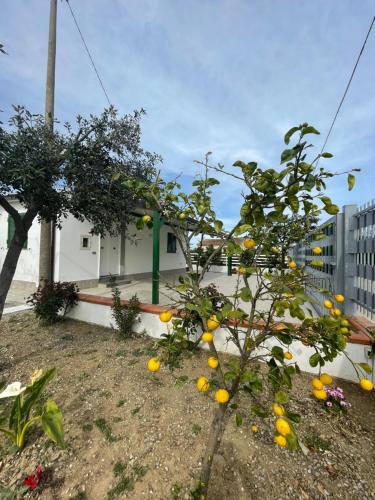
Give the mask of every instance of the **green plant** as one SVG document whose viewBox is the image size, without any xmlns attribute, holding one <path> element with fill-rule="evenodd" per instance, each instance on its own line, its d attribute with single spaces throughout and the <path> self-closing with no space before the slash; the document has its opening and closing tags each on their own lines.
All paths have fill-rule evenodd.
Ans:
<svg viewBox="0 0 375 500">
<path fill-rule="evenodd" d="M 132 296 L 129 300 L 128 304 L 122 304 L 121 301 L 120 291 L 116 286 L 112 292 L 112 296 L 113 302 L 111 307 L 113 315 L 117 328 L 122 336 L 125 338 L 131 337 L 134 332 L 134 325 L 137 320 L 139 321 L 140 310 L 139 307 L 140 303 L 138 299 L 136 294 Z"/>
<path fill-rule="evenodd" d="M 304 442 L 307 448 L 314 452 L 320 452 L 322 453 L 331 449 L 331 442 L 322 438 L 317 434 L 316 433 L 312 433 L 312 434 L 305 437 Z"/>
<path fill-rule="evenodd" d="M 104 418 L 99 418 L 94 421 L 94 423 L 98 429 L 102 432 L 107 442 L 115 442 L 120 440 L 121 438 L 113 435 L 111 427 L 109 425 Z"/>
<path fill-rule="evenodd" d="M 120 462 L 116 462 L 113 467 L 113 472 L 115 476 L 116 476 L 122 475 L 126 468 L 126 466 L 123 462 L 119 461 Z"/>
<path fill-rule="evenodd" d="M 69 282 L 51 282 L 47 281 L 43 285 L 39 285 L 38 289 L 27 299 L 27 303 L 32 305 L 36 316 L 45 324 L 52 324 L 58 321 L 61 317 L 65 316 L 66 312 L 78 303 L 78 296 L 79 288 L 75 283 Z M 65 340 L 71 340 L 69 337 Z"/>
<path fill-rule="evenodd" d="M 23 387 L 20 382 L 15 382 L 7 386 L 5 390 L 0 393 L 0 399 L 9 398 L 14 398 L 13 404 L 10 411 L 8 429 L 0 428 L 0 431 L 6 434 L 16 445 L 19 449 L 23 449 L 25 444 L 26 432 L 34 424 L 41 423 L 43 429 L 49 438 L 56 442 L 59 447 L 65 448 L 63 425 L 63 416 L 58 406 L 53 400 L 49 400 L 42 405 L 38 404 L 42 392 L 46 385 L 56 375 L 56 369 L 52 368 L 43 374 L 42 369 L 33 373 L 30 384 Z"/>
<path fill-rule="evenodd" d="M 344 297 L 327 291 L 328 296 L 332 296 L 331 313 L 318 318 L 306 306 L 310 300 L 304 291 L 309 278 L 305 265 L 294 262 L 290 254 L 294 245 L 307 236 L 316 242 L 323 237 L 317 229 L 317 222 L 322 211 L 330 215 L 338 214 L 339 209 L 325 193 L 326 181 L 336 175 L 325 169 L 323 161 L 331 157 L 331 153 L 323 152 L 310 159 L 308 155 L 313 146 L 307 138 L 320 133 L 314 127 L 304 123 L 287 131 L 284 140 L 288 147 L 281 153 L 280 164 L 273 168 L 263 168 L 255 162 L 236 161 L 229 172 L 223 165 L 210 165 L 209 152 L 203 161 L 195 162 L 204 169 L 196 175 L 190 193 L 184 193 L 178 180 L 164 181 L 158 173 L 150 184 L 145 185 L 129 178 L 123 183 L 143 200 L 147 209 L 157 210 L 174 233 L 186 260 L 188 271 L 174 288 L 176 298 L 171 305 L 178 310 L 177 314 L 162 313 L 161 321 L 169 322 L 168 330 L 159 343 L 162 352 L 159 358 L 173 369 L 190 346 L 189 342 L 195 334 L 195 346 L 201 341 L 209 350 L 208 368 L 213 375 L 209 378 L 202 374 L 197 381 L 197 389 L 216 402 L 199 480 L 193 498 L 206 498 L 213 461 L 225 429 L 227 412 L 240 390 L 249 399 L 250 412 L 260 418 L 267 418 L 274 407 L 274 438 L 277 445 L 294 450 L 299 447 L 298 426 L 301 416 L 288 409 L 289 393 L 293 385 L 293 376 L 301 372 L 290 351 L 297 341 L 313 349 L 309 364 L 319 370 L 345 350 L 347 338 L 342 330 L 339 304 Z M 231 227 L 224 229 L 224 222 L 217 217 L 214 208 L 213 187 L 220 183 L 215 176 L 217 172 L 238 182 L 238 192 L 244 198 L 237 219 Z M 233 281 L 232 291 L 223 296 L 215 289 L 208 290 L 202 284 L 209 268 L 225 246 L 227 257 L 236 256 L 241 264 Z M 203 264 L 193 258 L 191 242 L 198 240 L 199 247 L 207 236 L 220 238 L 220 243 L 207 257 Z M 223 348 L 223 341 L 231 345 L 239 356 L 226 364 L 218 350 Z M 260 255 L 272 256 L 272 270 L 260 264 Z M 195 224 L 185 222 L 175 223 L 180 213 L 188 214 Z M 371 380 L 363 379 L 360 385 L 365 390 L 372 390 Z M 322 400 L 328 397 L 322 386 L 314 395 Z M 354 177 L 350 170 L 348 177 L 349 191 L 354 185 Z M 235 416 L 238 427 L 243 421 L 241 409 Z M 367 372 L 372 369 L 366 364 L 359 367 Z M 141 219 L 137 226 L 140 230 L 144 225 Z M 239 244 L 239 237 L 244 239 L 243 246 Z M 260 361 L 266 370 L 259 370 Z M 294 146 L 288 144 L 296 138 Z M 291 321 L 285 319 L 286 314 L 291 317 Z M 317 254 L 322 252 L 316 246 Z"/>
<path fill-rule="evenodd" d="M 182 486 L 178 483 L 174 483 L 171 488 L 171 496 L 172 500 L 178 500 L 179 497 L 182 490 Z"/>
</svg>

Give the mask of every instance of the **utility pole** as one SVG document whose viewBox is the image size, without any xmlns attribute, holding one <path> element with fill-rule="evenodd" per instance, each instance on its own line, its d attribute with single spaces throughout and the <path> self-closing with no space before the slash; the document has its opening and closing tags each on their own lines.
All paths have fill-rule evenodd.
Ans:
<svg viewBox="0 0 375 500">
<path fill-rule="evenodd" d="M 45 121 L 47 126 L 53 130 L 54 118 L 54 104 L 55 82 L 56 41 L 57 11 L 57 0 L 50 0 L 49 34 L 48 45 L 47 77 L 46 82 L 45 109 Z M 52 276 L 52 263 L 51 254 L 52 232 L 52 226 L 51 222 L 47 222 L 41 221 L 40 240 L 39 269 L 39 282 L 42 283 L 46 280 L 51 280 Z"/>
</svg>

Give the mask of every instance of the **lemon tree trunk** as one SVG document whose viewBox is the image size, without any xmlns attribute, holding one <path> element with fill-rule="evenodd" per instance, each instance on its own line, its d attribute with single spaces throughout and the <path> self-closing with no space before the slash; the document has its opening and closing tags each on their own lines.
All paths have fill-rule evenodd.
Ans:
<svg viewBox="0 0 375 500">
<path fill-rule="evenodd" d="M 209 439 L 206 448 L 203 460 L 200 478 L 202 493 L 206 496 L 212 469 L 212 465 L 213 459 L 220 445 L 225 428 L 225 423 L 224 419 L 227 408 L 227 404 L 220 404 L 215 410 L 213 420 L 211 425 Z"/>
</svg>

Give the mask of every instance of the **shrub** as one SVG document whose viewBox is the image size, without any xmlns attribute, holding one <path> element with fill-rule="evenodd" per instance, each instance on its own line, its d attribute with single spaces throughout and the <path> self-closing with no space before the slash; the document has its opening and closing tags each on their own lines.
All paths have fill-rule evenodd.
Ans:
<svg viewBox="0 0 375 500">
<path fill-rule="evenodd" d="M 113 303 L 111 307 L 116 326 L 120 333 L 124 338 L 132 336 L 134 332 L 134 323 L 139 320 L 139 316 L 140 312 L 139 307 L 140 303 L 136 294 L 132 296 L 127 304 L 121 304 L 120 291 L 116 286 L 112 292 Z"/>
<path fill-rule="evenodd" d="M 68 310 L 78 303 L 78 296 L 79 288 L 74 282 L 51 282 L 47 281 L 44 285 L 39 285 L 38 289 L 27 299 L 27 303 L 33 305 L 35 316 L 45 324 L 53 324 L 63 317 L 64 317 Z"/>
</svg>

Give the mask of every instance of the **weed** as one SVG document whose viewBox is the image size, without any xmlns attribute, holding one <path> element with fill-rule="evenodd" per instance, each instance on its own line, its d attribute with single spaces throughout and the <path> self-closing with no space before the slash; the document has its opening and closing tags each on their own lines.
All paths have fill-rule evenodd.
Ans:
<svg viewBox="0 0 375 500">
<path fill-rule="evenodd" d="M 123 462 L 119 461 L 120 462 L 116 462 L 113 467 L 113 472 L 116 477 L 122 475 L 126 468 L 126 466 Z"/>
<path fill-rule="evenodd" d="M 136 464 L 133 466 L 133 470 L 136 477 L 138 479 L 142 477 L 146 474 L 147 470 L 147 468 L 141 465 Z"/>
<path fill-rule="evenodd" d="M 138 359 L 133 359 L 128 362 L 128 366 L 132 366 L 140 362 L 139 361 Z"/>
<path fill-rule="evenodd" d="M 142 407 L 140 406 L 138 407 L 137 407 L 131 410 L 131 415 L 134 416 L 137 414 L 138 414 Z"/>
<path fill-rule="evenodd" d="M 82 381 L 90 377 L 90 375 L 86 372 L 84 372 L 79 375 L 79 380 Z"/>
<path fill-rule="evenodd" d="M 112 430 L 111 428 L 104 418 L 99 418 L 94 421 L 94 422 L 97 427 L 103 434 L 105 438 L 108 442 L 115 442 L 120 440 L 121 438 L 112 434 Z"/>
<path fill-rule="evenodd" d="M 133 479 L 125 476 L 123 476 L 118 484 L 116 485 L 108 491 L 107 496 L 108 500 L 112 500 L 117 496 L 118 496 L 127 491 L 132 491 L 134 488 L 134 483 Z"/>
<path fill-rule="evenodd" d="M 175 379 L 175 385 L 177 388 L 181 388 L 182 387 L 187 383 L 189 379 L 188 376 L 184 375 L 180 376 Z"/>
<path fill-rule="evenodd" d="M 125 402 L 125 400 L 119 400 L 116 406 L 119 408 L 123 406 L 124 406 Z"/>
<path fill-rule="evenodd" d="M 196 424 L 193 424 L 192 427 L 192 432 L 196 435 L 200 433 L 202 429 L 200 425 Z"/>
<path fill-rule="evenodd" d="M 79 492 L 71 499 L 74 500 L 86 500 L 88 498 L 86 492 L 82 491 L 80 492 Z"/>
<path fill-rule="evenodd" d="M 318 434 L 313 433 L 313 434 L 306 436 L 304 440 L 305 445 L 312 451 L 314 452 L 318 452 L 322 453 L 329 450 L 331 447 L 331 442 L 327 440 L 322 439 Z"/>
<path fill-rule="evenodd" d="M 139 308 L 140 303 L 137 297 L 137 295 L 133 295 L 129 300 L 128 304 L 121 304 L 120 290 L 116 287 L 115 287 L 112 292 L 113 303 L 111 307 L 114 319 L 117 327 L 122 337 L 125 338 L 131 337 L 133 335 L 133 331 L 134 323 L 139 320 L 140 311 Z"/>
<path fill-rule="evenodd" d="M 82 428 L 84 432 L 89 432 L 93 430 L 93 424 L 91 423 L 86 423 L 82 425 Z"/>
<path fill-rule="evenodd" d="M 174 483 L 171 488 L 171 496 L 172 500 L 178 500 L 180 494 L 182 490 L 182 485 L 181 485 L 178 483 Z"/>
</svg>

